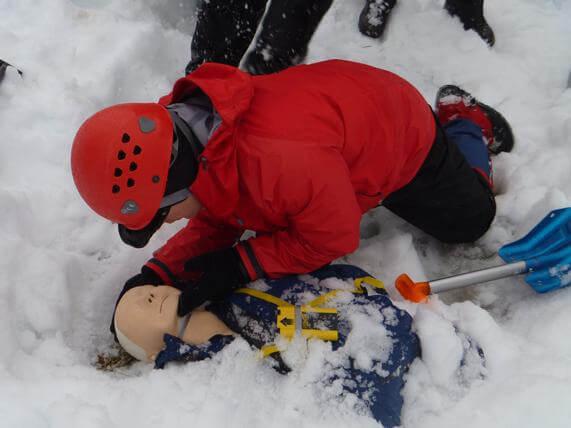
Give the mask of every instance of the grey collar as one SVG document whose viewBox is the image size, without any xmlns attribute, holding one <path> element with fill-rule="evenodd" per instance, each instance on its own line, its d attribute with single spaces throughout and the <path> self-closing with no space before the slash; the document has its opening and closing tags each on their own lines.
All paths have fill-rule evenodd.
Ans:
<svg viewBox="0 0 571 428">
<path fill-rule="evenodd" d="M 188 98 L 181 102 L 172 104 L 168 106 L 170 110 L 174 111 L 182 119 L 186 122 L 200 143 L 205 146 L 213 134 L 222 122 L 221 118 L 214 108 L 209 98 L 203 92 Z"/>
</svg>

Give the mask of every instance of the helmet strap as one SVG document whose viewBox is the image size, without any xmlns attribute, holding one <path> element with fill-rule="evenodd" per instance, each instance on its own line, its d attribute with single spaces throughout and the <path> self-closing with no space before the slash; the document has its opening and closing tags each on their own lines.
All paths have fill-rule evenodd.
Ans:
<svg viewBox="0 0 571 428">
<path fill-rule="evenodd" d="M 199 141 L 188 124 L 180 117 L 176 111 L 170 110 L 171 116 L 173 120 L 176 130 L 179 131 L 188 143 L 195 158 L 198 160 L 200 155 L 204 149 L 204 147 Z"/>
<path fill-rule="evenodd" d="M 190 193 L 189 188 L 198 174 L 198 159 L 204 148 L 185 121 L 179 117 L 177 113 L 171 110 L 170 112 L 174 127 L 172 161 L 169 169 L 165 191 L 163 199 L 160 205 L 161 208 L 173 205 L 187 198 Z"/>
<path fill-rule="evenodd" d="M 165 196 L 163 198 L 160 205 L 160 208 L 168 207 L 176 204 L 182 201 L 188 197 L 191 193 L 188 189 L 189 188 L 185 188 Z"/>
</svg>

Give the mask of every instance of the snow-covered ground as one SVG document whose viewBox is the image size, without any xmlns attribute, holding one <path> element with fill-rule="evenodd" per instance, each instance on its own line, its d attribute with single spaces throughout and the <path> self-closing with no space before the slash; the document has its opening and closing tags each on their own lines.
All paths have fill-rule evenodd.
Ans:
<svg viewBox="0 0 571 428">
<path fill-rule="evenodd" d="M 0 427 L 114 427 L 199 426 L 203 427 L 374 426 L 374 421 L 328 401 L 314 385 L 327 346 L 314 346 L 303 368 L 284 378 L 263 364 L 243 342 L 237 341 L 212 360 L 155 371 L 142 364 L 108 373 L 92 367 L 97 354 L 113 344 L 108 328 L 115 296 L 123 283 L 179 225 L 160 232 L 145 250 L 131 249 L 120 243 L 115 227 L 92 213 L 77 195 L 70 175 L 69 154 L 74 133 L 86 117 L 101 108 L 117 102 L 154 100 L 167 92 L 186 64 L 194 21 L 192 0 L 0 0 L 0 58 L 19 66 L 26 73 L 23 80 L 10 68 L 0 90 Z M 346 258 L 384 280 L 395 299 L 400 300 L 391 284 L 400 272 L 409 272 L 415 279 L 432 278 L 500 263 L 495 253 L 502 244 L 521 236 L 550 210 L 571 205 L 571 89 L 566 89 L 571 63 L 571 2 L 567 0 L 487 0 L 486 15 L 497 36 L 493 50 L 442 11 L 442 0 L 400 0 L 383 41 L 368 39 L 358 33 L 356 24 L 363 0 L 336 0 L 313 39 L 308 62 L 335 57 L 356 60 L 395 71 L 414 83 L 430 102 L 441 84 L 456 83 L 502 111 L 512 124 L 517 139 L 514 151 L 495 158 L 498 214 L 490 232 L 475 245 L 453 246 L 440 245 L 381 208 L 364 218 L 361 249 Z M 435 298 L 421 306 L 399 303 L 415 315 L 424 357 L 413 365 L 404 394 L 403 424 L 407 427 L 571 427 L 571 288 L 538 296 L 520 279 L 509 279 Z M 478 340 L 487 357 L 486 375 L 481 379 L 469 362 L 457 371 L 460 354 L 456 328 Z"/>
</svg>

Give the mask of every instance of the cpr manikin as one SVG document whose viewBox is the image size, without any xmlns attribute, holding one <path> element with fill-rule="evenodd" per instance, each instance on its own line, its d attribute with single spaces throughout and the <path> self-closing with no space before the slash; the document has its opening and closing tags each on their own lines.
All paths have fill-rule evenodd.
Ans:
<svg viewBox="0 0 571 428">
<path fill-rule="evenodd" d="M 139 360 L 149 362 L 153 361 L 164 346 L 163 338 L 166 333 L 175 336 L 189 344 L 196 345 L 205 343 L 215 335 L 232 335 L 233 333 L 218 317 L 210 312 L 199 309 L 195 310 L 187 317 L 181 318 L 177 317 L 177 307 L 180 290 L 170 286 L 158 286 L 148 285 L 132 288 L 122 297 L 117 306 L 114 318 L 114 323 L 118 341 L 127 352 Z"/>
<path fill-rule="evenodd" d="M 113 322 L 120 345 L 131 355 L 140 360 L 154 363 L 155 369 L 163 369 L 168 364 L 202 361 L 212 357 L 236 340 L 245 341 L 263 357 L 266 365 L 285 375 L 297 369 L 296 364 L 303 364 L 295 347 L 288 353 L 287 342 L 292 337 L 303 336 L 309 339 L 329 341 L 330 352 L 337 353 L 324 366 L 314 385 L 317 394 L 321 395 L 324 390 L 332 391 L 334 403 L 353 403 L 355 399 L 371 412 L 372 416 L 385 427 L 401 426 L 400 414 L 403 403 L 401 392 L 409 366 L 420 354 L 420 345 L 412 325 L 412 316 L 394 305 L 380 282 L 358 267 L 347 265 L 330 265 L 310 274 L 262 281 L 237 290 L 223 299 L 211 301 L 203 310 L 193 310 L 188 319 L 176 317 L 180 292 L 175 288 L 167 286 L 144 286 L 132 288 L 119 300 Z M 356 354 L 372 356 L 365 364 L 355 363 Z M 361 322 L 364 315 L 375 322 Z M 344 400 L 345 394 L 351 394 L 351 400 Z"/>
</svg>

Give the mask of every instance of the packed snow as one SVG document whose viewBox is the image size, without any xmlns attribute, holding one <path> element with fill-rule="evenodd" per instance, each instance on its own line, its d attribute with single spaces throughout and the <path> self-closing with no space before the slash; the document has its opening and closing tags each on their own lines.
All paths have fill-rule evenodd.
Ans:
<svg viewBox="0 0 571 428">
<path fill-rule="evenodd" d="M 156 100 L 180 77 L 189 58 L 189 45 L 194 25 L 194 1 L 171 0 L 0 0 L 0 58 L 24 70 L 23 79 L 10 67 L 0 87 L 0 427 L 231 427 L 363 427 L 376 425 L 348 395 L 341 404 L 316 384 L 329 358 L 329 345 L 317 342 L 298 350 L 302 360 L 290 376 L 276 374 L 244 341 L 236 341 L 211 360 L 156 370 L 142 363 L 108 372 L 95 369 L 97 354 L 110 351 L 113 341 L 108 329 L 115 298 L 122 285 L 180 225 L 165 227 L 143 251 L 122 245 L 115 226 L 93 214 L 75 191 L 68 162 L 74 133 L 87 116 L 113 103 Z M 441 0 L 403 0 L 394 10 L 383 40 L 367 39 L 357 31 L 357 22 L 364 0 L 336 0 L 312 40 L 307 63 L 336 57 L 359 61 L 396 72 L 416 85 L 431 104 L 439 86 L 453 82 L 503 112 L 511 123 L 516 137 L 515 151 L 494 158 L 498 214 L 489 232 L 474 245 L 442 245 L 381 208 L 363 217 L 361 249 L 340 261 L 356 264 L 384 281 L 392 297 L 414 316 L 424 358 L 413 363 L 404 392 L 403 426 L 408 427 L 571 427 L 571 339 L 571 287 L 539 296 L 519 278 L 503 279 L 464 291 L 449 292 L 420 305 L 403 302 L 392 285 L 397 275 L 405 271 L 416 280 L 435 278 L 502 263 L 496 253 L 500 246 L 522 236 L 552 209 L 571 206 L 571 90 L 567 86 L 571 65 L 571 2 L 562 0 L 487 0 L 485 13 L 496 35 L 496 45 L 491 49 L 473 32 L 464 32 L 459 21 L 446 15 Z M 461 352 L 465 340 L 478 342 L 487 362 Z M 375 340 L 374 331 L 361 340 Z"/>
</svg>

